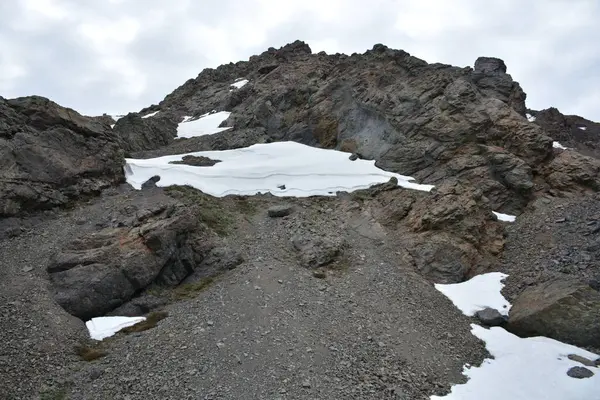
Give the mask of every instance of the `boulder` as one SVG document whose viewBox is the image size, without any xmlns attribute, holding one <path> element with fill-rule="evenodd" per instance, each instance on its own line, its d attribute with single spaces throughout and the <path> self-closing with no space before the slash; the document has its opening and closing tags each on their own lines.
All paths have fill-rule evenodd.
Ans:
<svg viewBox="0 0 600 400">
<path fill-rule="evenodd" d="M 124 161 L 123 154 L 108 125 L 88 117 L 83 116 L 71 109 L 63 107 L 43 97 L 33 96 L 7 100 L 0 97 L 0 217 L 17 216 L 27 212 L 66 206 L 83 197 L 98 194 L 101 190 L 123 182 L 125 178 L 123 169 Z"/>
<path fill-rule="evenodd" d="M 85 320 L 102 315 L 120 306 L 152 283 L 170 286 L 175 286 L 193 272 L 204 256 L 206 236 L 203 236 L 195 210 L 189 207 L 156 207 L 158 209 L 137 213 L 141 215 L 135 221 L 116 228 L 105 228 L 98 232 L 84 236 L 71 242 L 55 255 L 47 267 L 55 300 L 71 314 Z"/>
<path fill-rule="evenodd" d="M 300 260 L 303 267 L 310 268 L 316 268 L 330 264 L 336 260 L 341 254 L 345 243 L 339 238 L 305 234 L 307 235 L 298 235 L 292 238 L 292 244 L 294 248 L 299 254 Z"/>
<path fill-rule="evenodd" d="M 578 366 L 576 366 L 571 368 L 567 371 L 567 375 L 570 377 L 578 379 L 583 379 L 590 378 L 595 375 L 592 371 L 587 368 Z"/>
<path fill-rule="evenodd" d="M 580 346 L 600 347 L 600 293 L 588 285 L 577 280 L 559 279 L 554 279 L 547 282 L 527 288 L 516 298 L 510 311 L 507 329 L 520 336 L 543 336 Z"/>
<path fill-rule="evenodd" d="M 486 308 L 475 313 L 475 317 L 484 324 L 490 326 L 498 326 L 504 324 L 506 321 L 506 319 L 498 310 L 487 307 Z"/>
</svg>

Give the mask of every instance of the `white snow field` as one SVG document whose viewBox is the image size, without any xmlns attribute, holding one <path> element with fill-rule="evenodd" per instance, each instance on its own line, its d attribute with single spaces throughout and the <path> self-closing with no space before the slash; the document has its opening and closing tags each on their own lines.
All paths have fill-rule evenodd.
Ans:
<svg viewBox="0 0 600 400">
<path fill-rule="evenodd" d="M 202 115 L 199 119 L 190 121 L 191 117 L 184 117 L 183 122 L 179 123 L 177 131 L 177 138 L 189 138 L 213 134 L 230 129 L 230 127 L 219 128 L 220 123 L 227 119 L 231 113 L 224 111 L 212 113 Z"/>
<path fill-rule="evenodd" d="M 467 383 L 453 386 L 450 394 L 443 396 L 431 396 L 431 400 L 441 399 L 448 400 L 579 400 L 598 398 L 598 388 L 600 388 L 600 368 L 587 367 L 594 372 L 594 376 L 586 379 L 576 379 L 568 376 L 567 372 L 571 367 L 583 365 L 566 357 L 571 353 L 592 360 L 598 359 L 598 355 L 568 344 L 544 337 L 520 338 L 499 327 L 487 329 L 473 323 L 471 333 L 485 342 L 487 350 L 495 359 L 487 359 L 478 367 L 464 366 L 463 374 L 469 378 Z M 496 272 L 477 276 L 464 283 L 434 286 L 446 296 L 466 315 L 471 316 L 478 310 L 488 306 L 494 308 L 505 314 L 511 306 L 500 293 L 503 286 L 502 281 L 508 275 Z"/>
<path fill-rule="evenodd" d="M 385 171 L 375 167 L 375 160 L 349 160 L 349 154 L 344 152 L 315 148 L 294 142 L 276 142 L 267 144 L 256 144 L 246 148 L 220 151 L 206 151 L 148 159 L 126 159 L 125 173 L 127 182 L 137 189 L 152 176 L 158 175 L 162 178 L 157 182 L 157 186 L 189 185 L 215 197 L 222 197 L 228 195 L 252 195 L 269 192 L 276 196 L 304 197 L 316 195 L 329 196 L 334 195 L 338 191 L 351 191 L 367 188 L 375 184 L 388 182 L 391 177 L 397 177 L 399 186 L 429 192 L 434 186 L 412 183 L 413 178 Z M 185 155 L 202 156 L 222 161 L 210 167 L 199 167 L 177 164 L 169 164 L 169 162 L 181 160 Z"/>
<path fill-rule="evenodd" d="M 234 87 L 237 89 L 241 88 L 249 82 L 247 79 L 240 79 L 242 78 L 238 79 L 232 84 L 230 86 Z"/>
<path fill-rule="evenodd" d="M 557 141 L 554 141 L 553 144 L 553 148 L 564 149 L 562 150 L 567 150 L 568 148 L 562 145 Z"/>
<path fill-rule="evenodd" d="M 155 111 L 157 112 L 153 112 L 145 115 L 140 118 L 147 118 L 152 117 L 159 113 L 159 111 Z"/>
<path fill-rule="evenodd" d="M 516 216 L 501 213 L 497 212 L 492 212 L 497 216 L 498 220 L 505 222 L 513 222 L 516 220 Z"/>
<path fill-rule="evenodd" d="M 503 281 L 508 275 L 498 272 L 494 272 L 476 276 L 469 280 L 461 283 L 453 284 L 434 284 L 435 288 L 447 296 L 462 313 L 468 316 L 473 316 L 476 312 L 488 307 L 496 309 L 503 315 L 507 315 L 510 308 L 510 303 L 502 296 L 501 291 L 504 286 Z"/>
<path fill-rule="evenodd" d="M 86 322 L 86 326 L 88 329 L 91 338 L 95 340 L 102 340 L 105 338 L 112 336 L 122 329 L 133 325 L 146 319 L 145 317 L 134 317 L 112 316 L 110 317 L 96 317 Z"/>
</svg>

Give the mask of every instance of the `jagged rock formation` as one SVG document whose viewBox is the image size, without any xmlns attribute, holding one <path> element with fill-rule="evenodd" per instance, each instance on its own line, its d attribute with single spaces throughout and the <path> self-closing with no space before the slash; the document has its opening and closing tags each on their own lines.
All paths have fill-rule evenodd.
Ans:
<svg viewBox="0 0 600 400">
<path fill-rule="evenodd" d="M 129 153 L 147 150 L 151 150 L 166 146 L 172 142 L 177 134 L 177 125 L 171 120 L 163 115 L 157 115 L 151 118 L 142 118 L 137 114 L 131 113 L 117 120 L 113 128 L 113 132 L 116 136 L 122 148 Z"/>
<path fill-rule="evenodd" d="M 565 172 L 572 160 L 567 160 L 552 148 L 552 139 L 538 126 L 525 119 L 525 93 L 506 71 L 506 66 L 502 60 L 486 57 L 477 59 L 474 69 L 427 63 L 402 51 L 376 45 L 364 54 L 342 55 L 313 54 L 305 43 L 297 41 L 278 50 L 271 49 L 249 60 L 202 71 L 197 78 L 189 80 L 159 103 L 142 112 L 159 111 L 179 122 L 184 115 L 199 116 L 214 109 L 232 111 L 225 125 L 234 129 L 216 135 L 180 141 L 157 152 L 140 154 L 146 156 L 245 146 L 259 142 L 288 140 L 360 154 L 362 158 L 375 159 L 380 168 L 412 176 L 425 183 L 439 184 L 451 178 L 479 187 L 495 209 L 517 214 L 538 193 L 551 190 L 568 192 L 597 189 L 599 181 L 594 174 L 600 163 L 585 157 L 578 157 L 577 178 L 572 178 Z M 239 77 L 249 78 L 249 83 L 237 90 L 230 85 Z"/>
<path fill-rule="evenodd" d="M 86 195 L 97 194 L 103 189 L 124 181 L 123 168 L 123 152 L 112 135 L 108 126 L 41 97 L 33 96 L 8 100 L 0 98 L 0 217 L 12 216 L 24 213 L 66 205 Z"/>
<path fill-rule="evenodd" d="M 573 115 L 564 115 L 557 109 L 553 107 L 541 111 L 529 110 L 527 112 L 536 119 L 533 122 L 543 128 L 545 132 L 555 140 L 568 147 L 576 148 L 582 154 L 600 158 L 600 123 L 591 121 L 579 116 Z"/>
</svg>

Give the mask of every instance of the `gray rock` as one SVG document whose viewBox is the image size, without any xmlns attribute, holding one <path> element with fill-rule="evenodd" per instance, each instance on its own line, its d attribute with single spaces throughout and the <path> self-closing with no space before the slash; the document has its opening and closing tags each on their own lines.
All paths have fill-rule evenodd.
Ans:
<svg viewBox="0 0 600 400">
<path fill-rule="evenodd" d="M 225 271 L 234 269 L 242 263 L 244 262 L 244 258 L 237 250 L 227 246 L 212 248 L 201 262 L 196 265 L 193 273 L 185 279 L 184 283 L 192 283 L 208 277 L 214 277 Z"/>
<path fill-rule="evenodd" d="M 358 159 L 359 158 L 357 154 L 355 153 L 354 153 L 349 156 L 349 160 L 354 161 Z"/>
<path fill-rule="evenodd" d="M 142 183 L 141 188 L 143 189 L 147 189 L 156 187 L 156 183 L 161 180 L 160 176 L 156 175 L 154 176 L 153 176 L 149 179 L 146 182 Z"/>
<path fill-rule="evenodd" d="M 39 96 L 33 96 L 6 100 L 0 96 L 0 183 L 0 217 L 14 216 L 29 212 L 66 206 L 73 201 L 89 195 L 96 195 L 103 189 L 124 181 L 123 162 L 123 153 L 108 126 Z"/>
<path fill-rule="evenodd" d="M 182 157 L 182 160 L 178 161 L 171 161 L 170 164 L 180 164 L 192 166 L 203 167 L 208 167 L 213 166 L 222 160 L 214 160 L 207 157 L 201 156 L 186 155 Z"/>
<path fill-rule="evenodd" d="M 166 300 L 155 296 L 146 294 L 139 297 L 134 298 L 126 303 L 113 310 L 106 315 L 121 316 L 128 316 L 132 317 L 137 316 L 142 316 L 154 310 L 166 305 Z"/>
<path fill-rule="evenodd" d="M 578 379 L 583 379 L 592 377 L 594 374 L 592 371 L 584 367 L 583 367 L 576 366 L 571 368 L 567 371 L 567 375 L 570 377 Z"/>
<path fill-rule="evenodd" d="M 268 212 L 268 216 L 272 218 L 284 217 L 292 213 L 293 209 L 293 206 L 289 205 L 277 205 L 269 208 L 267 212 Z"/>
<path fill-rule="evenodd" d="M 501 325 L 506 322 L 506 319 L 498 310 L 490 308 L 486 308 L 476 312 L 475 315 L 480 321 L 486 325 L 491 326 L 497 326 Z"/>
<path fill-rule="evenodd" d="M 515 300 L 510 311 L 507 329 L 520 336 L 544 336 L 580 346 L 600 347 L 600 293 L 586 284 L 574 279 L 565 279 L 557 278 L 547 282 L 526 288 Z"/>
<path fill-rule="evenodd" d="M 177 135 L 177 124 L 173 119 L 164 115 L 165 113 L 161 111 L 157 115 L 147 118 L 142 118 L 137 114 L 131 113 L 119 119 L 116 123 L 112 130 L 113 134 L 117 137 L 122 148 L 128 152 L 136 152 L 146 150 L 153 150 L 167 145 L 171 143 Z"/>
<path fill-rule="evenodd" d="M 49 273 L 55 300 L 70 313 L 84 320 L 105 314 L 131 299 L 133 295 L 154 282 L 166 285 L 176 285 L 193 272 L 198 257 L 203 257 L 196 252 L 203 252 L 199 239 L 198 220 L 195 209 L 191 208 L 172 209 L 157 205 L 162 212 L 149 212 L 150 217 L 146 218 L 142 224 L 136 227 L 107 228 L 96 233 L 84 236 L 71 242 L 55 255 L 47 267 Z"/>
<path fill-rule="evenodd" d="M 293 248 L 299 253 L 301 262 L 302 265 L 307 268 L 315 268 L 329 264 L 336 260 L 341 255 L 344 244 L 342 240 L 338 238 L 311 236 L 297 236 L 292 239 Z"/>
<path fill-rule="evenodd" d="M 595 362 L 584 357 L 574 354 L 569 354 L 568 357 L 569 359 L 580 363 L 586 366 L 594 367 L 595 366 Z"/>
</svg>

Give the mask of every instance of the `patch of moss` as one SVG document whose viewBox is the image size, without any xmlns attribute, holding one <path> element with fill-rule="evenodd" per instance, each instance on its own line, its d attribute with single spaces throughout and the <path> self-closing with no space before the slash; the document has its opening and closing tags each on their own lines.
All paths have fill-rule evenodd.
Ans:
<svg viewBox="0 0 600 400">
<path fill-rule="evenodd" d="M 85 361 L 92 361 L 106 356 L 109 353 L 99 348 L 85 345 L 75 346 L 75 351 L 80 358 Z"/>
<path fill-rule="evenodd" d="M 173 290 L 173 297 L 177 300 L 181 300 L 190 299 L 195 297 L 203 290 L 207 287 L 214 282 L 214 278 L 210 277 L 206 277 L 196 282 L 185 284 L 179 286 Z"/>
<path fill-rule="evenodd" d="M 242 214 L 252 216 L 250 215 L 255 215 L 257 212 L 257 208 L 256 204 L 252 201 L 246 198 L 242 197 L 236 199 L 236 204 L 238 209 Z"/>
<path fill-rule="evenodd" d="M 120 331 L 125 334 L 135 333 L 138 332 L 142 332 L 156 327 L 157 323 L 162 320 L 168 317 L 168 312 L 164 311 L 156 311 L 158 312 L 153 312 L 149 314 L 144 321 L 139 322 L 134 325 L 125 328 Z"/>
<path fill-rule="evenodd" d="M 225 236 L 230 233 L 234 222 L 233 216 L 220 204 L 220 200 L 212 196 L 206 194 L 190 186 L 181 186 L 176 185 L 165 188 L 165 192 L 172 197 L 179 199 L 187 203 L 199 206 L 199 219 L 221 236 Z"/>
</svg>

